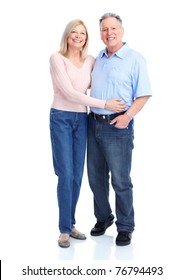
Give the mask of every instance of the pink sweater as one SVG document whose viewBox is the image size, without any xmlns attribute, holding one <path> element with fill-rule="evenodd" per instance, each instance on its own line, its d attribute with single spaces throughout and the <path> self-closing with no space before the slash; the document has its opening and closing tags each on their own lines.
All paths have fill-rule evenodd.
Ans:
<svg viewBox="0 0 184 280">
<path fill-rule="evenodd" d="M 79 112 L 86 112 L 87 108 L 85 107 L 88 106 L 100 108 L 104 108 L 105 104 L 105 100 L 99 100 L 91 97 L 87 95 L 87 91 L 90 87 L 90 81 L 91 77 L 90 75 L 93 67 L 94 61 L 94 57 L 88 55 L 82 67 L 78 68 L 68 59 L 56 51 L 50 58 L 50 71 L 52 79 L 54 94 L 53 102 L 51 107 L 57 109 L 68 111 Z"/>
</svg>

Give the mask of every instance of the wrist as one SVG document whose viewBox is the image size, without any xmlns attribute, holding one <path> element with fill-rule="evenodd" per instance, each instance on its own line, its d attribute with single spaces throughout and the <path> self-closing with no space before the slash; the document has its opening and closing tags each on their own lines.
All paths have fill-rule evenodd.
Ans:
<svg viewBox="0 0 184 280">
<path fill-rule="evenodd" d="M 127 112 L 124 113 L 128 116 L 128 117 L 130 121 L 134 118 Z"/>
<path fill-rule="evenodd" d="M 105 102 L 104 109 L 107 109 L 107 99 Z"/>
</svg>

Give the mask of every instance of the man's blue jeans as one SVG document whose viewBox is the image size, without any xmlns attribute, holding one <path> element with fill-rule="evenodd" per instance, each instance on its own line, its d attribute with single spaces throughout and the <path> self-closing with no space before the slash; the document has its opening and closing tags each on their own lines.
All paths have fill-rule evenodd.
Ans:
<svg viewBox="0 0 184 280">
<path fill-rule="evenodd" d="M 119 129 L 105 121 L 101 121 L 95 120 L 89 113 L 88 122 L 87 163 L 88 176 L 90 187 L 94 195 L 94 213 L 97 221 L 104 222 L 108 221 L 108 219 L 112 212 L 109 200 L 109 178 L 110 180 L 109 171 L 111 175 L 111 181 L 115 194 L 116 221 L 117 231 L 124 231 L 133 232 L 134 228 L 133 190 L 133 187 L 130 176 L 134 135 L 133 120 L 129 123 L 127 128 L 123 129 Z"/>
<path fill-rule="evenodd" d="M 75 212 L 77 203 L 79 196 L 81 185 L 84 167 L 85 153 L 86 148 L 87 120 L 87 113 L 80 113 L 64 111 L 51 108 L 50 113 L 50 129 L 52 149 L 53 162 L 55 173 L 58 177 L 57 194 L 59 210 L 59 228 L 60 232 L 70 234 L 72 229 L 75 224 Z"/>
</svg>

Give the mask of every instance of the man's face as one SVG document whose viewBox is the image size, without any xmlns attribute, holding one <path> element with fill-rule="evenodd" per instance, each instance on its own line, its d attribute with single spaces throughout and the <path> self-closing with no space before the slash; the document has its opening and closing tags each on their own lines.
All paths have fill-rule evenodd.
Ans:
<svg viewBox="0 0 184 280">
<path fill-rule="evenodd" d="M 105 45 L 107 46 L 108 50 L 114 51 L 114 52 L 121 48 L 122 44 L 122 39 L 124 32 L 124 30 L 120 23 L 117 19 L 113 17 L 109 17 L 109 18 L 102 20 L 101 25 L 101 31 L 100 29 L 101 34 L 101 38 Z"/>
</svg>

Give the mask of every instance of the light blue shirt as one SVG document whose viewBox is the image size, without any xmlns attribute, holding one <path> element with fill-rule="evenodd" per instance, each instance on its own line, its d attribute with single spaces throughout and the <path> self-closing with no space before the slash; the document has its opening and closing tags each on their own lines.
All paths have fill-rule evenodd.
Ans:
<svg viewBox="0 0 184 280">
<path fill-rule="evenodd" d="M 123 102 L 126 102 L 126 110 L 131 106 L 135 98 L 143 96 L 151 96 L 151 88 L 146 66 L 146 62 L 144 58 L 141 54 L 134 50 L 129 47 L 126 42 L 117 52 L 110 57 L 108 57 L 106 48 L 101 51 L 96 59 L 93 71 L 92 72 L 92 79 L 90 95 L 95 98 L 106 100 L 116 98 L 121 98 Z M 91 107 L 91 111 L 97 114 L 111 114 L 114 112 L 103 109 Z"/>
</svg>

